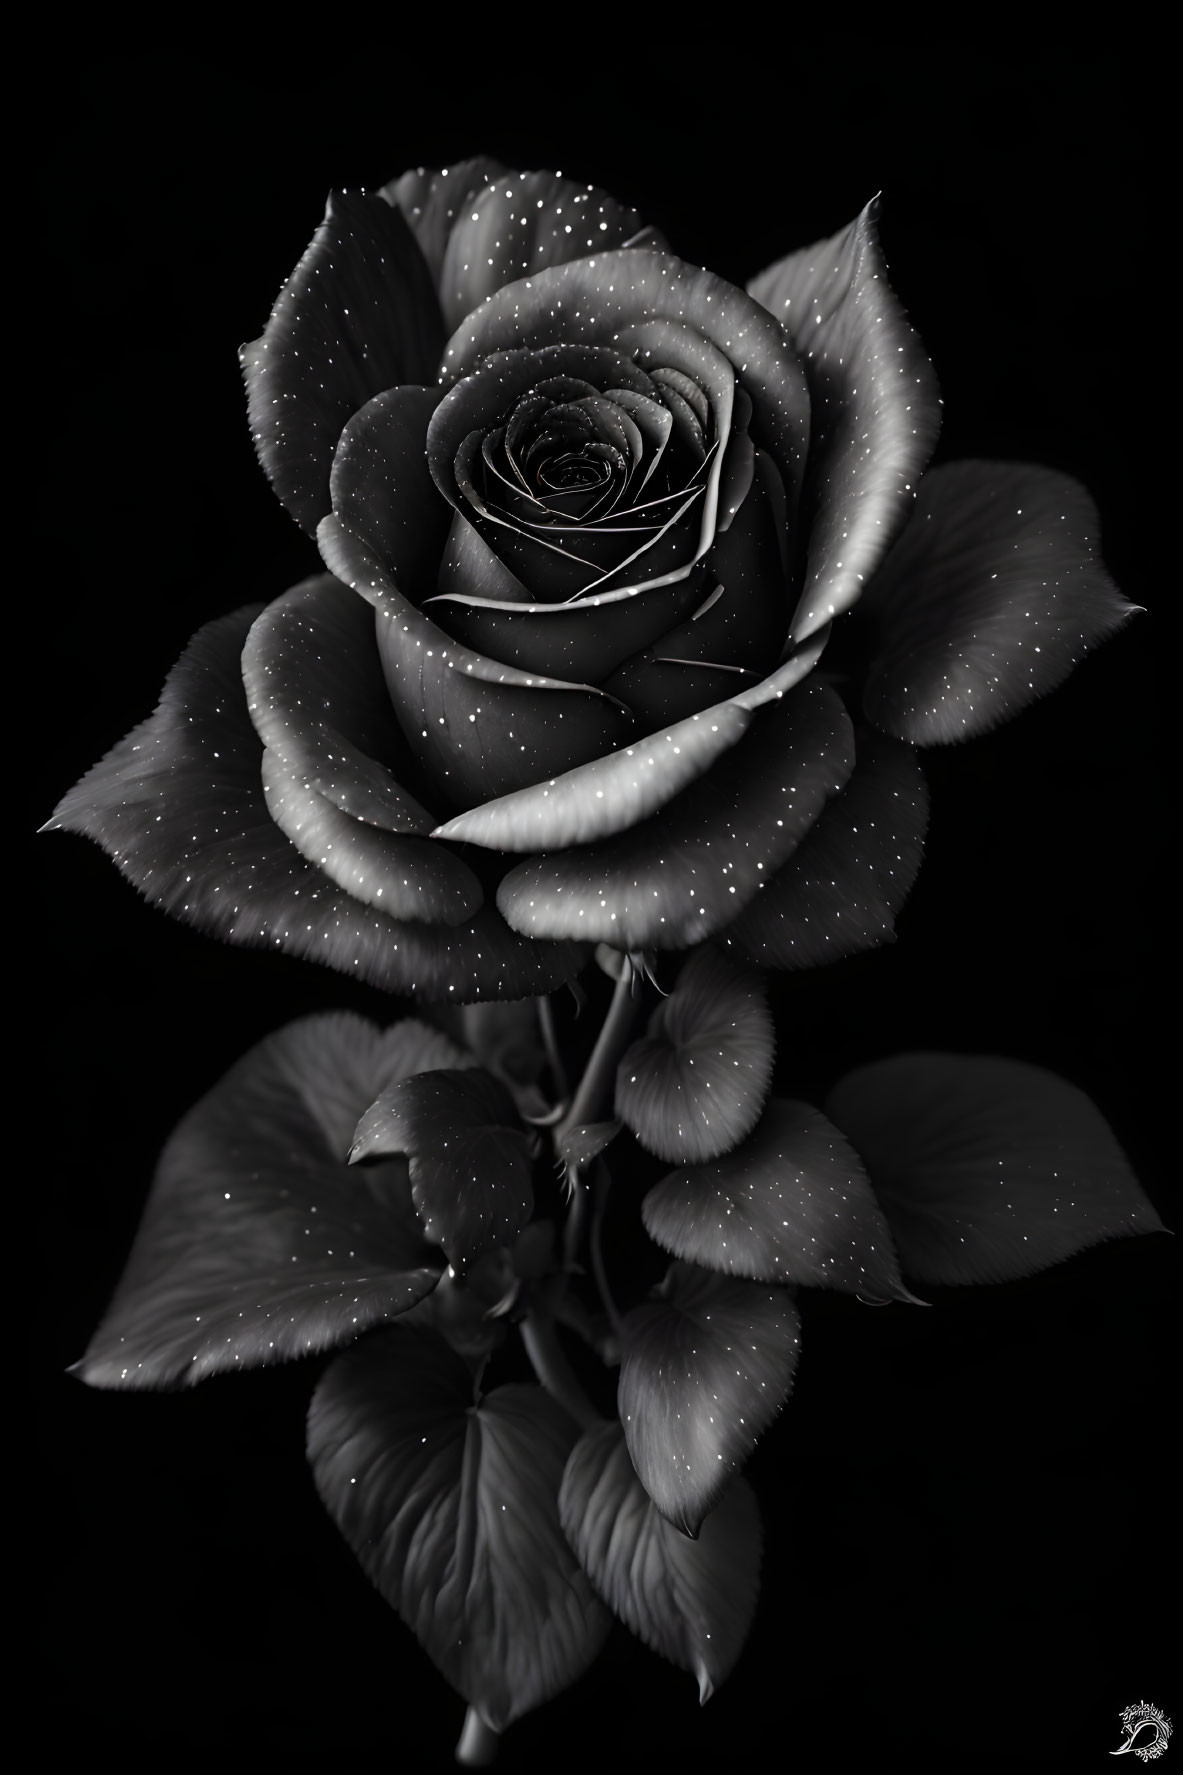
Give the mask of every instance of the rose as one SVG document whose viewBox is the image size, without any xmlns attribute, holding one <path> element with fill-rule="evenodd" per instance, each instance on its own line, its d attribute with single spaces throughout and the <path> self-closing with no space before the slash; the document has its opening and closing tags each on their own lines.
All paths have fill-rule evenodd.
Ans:
<svg viewBox="0 0 1183 1775">
<path fill-rule="evenodd" d="M 842 234 L 777 263 L 743 291 L 667 252 L 637 216 L 597 189 L 475 161 L 445 173 L 409 173 L 377 196 L 339 195 L 244 361 L 255 442 L 279 498 L 318 542 L 330 572 L 200 632 L 170 679 L 159 709 L 66 797 L 54 821 L 97 837 L 135 882 L 174 913 L 236 941 L 269 942 L 418 997 L 510 997 L 545 991 L 580 965 L 583 939 L 634 950 L 689 947 L 711 936 L 768 965 L 803 966 L 885 939 L 919 862 L 925 794 L 912 747 L 978 732 L 1053 685 L 1126 611 L 1091 554 L 1088 498 L 1064 477 L 1018 465 L 952 464 L 918 480 L 936 433 L 937 401 L 928 365 L 886 283 L 870 208 Z M 838 671 L 814 672 L 833 629 Z M 854 729 L 847 704 L 880 731 Z"/>
</svg>

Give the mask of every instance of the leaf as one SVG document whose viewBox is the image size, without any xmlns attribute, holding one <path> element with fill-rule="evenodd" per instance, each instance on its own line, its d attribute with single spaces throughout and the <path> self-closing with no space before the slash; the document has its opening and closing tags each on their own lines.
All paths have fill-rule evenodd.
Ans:
<svg viewBox="0 0 1183 1775">
<path fill-rule="evenodd" d="M 623 1623 L 655 1651 L 698 1677 L 700 1702 L 707 1701 L 735 1665 L 754 1616 L 759 1583 L 761 1535 L 756 1497 L 742 1476 L 734 1479 L 716 1508 L 704 1519 L 698 1540 L 692 1540 L 672 1527 L 655 1508 L 633 1470 L 620 1426 L 614 1422 L 584 1433 L 569 1457 L 558 1499 L 563 1529 L 595 1587 Z"/>
<path fill-rule="evenodd" d="M 649 1191 L 641 1210 L 648 1233 L 669 1252 L 711 1269 L 764 1281 L 830 1287 L 865 1297 L 907 1300 L 913 1298 L 902 1284 L 888 1226 L 857 1154 L 836 1127 L 809 1104 L 773 1099 L 750 1138 L 718 1162 L 672 1172 Z"/>
<path fill-rule="evenodd" d="M 592 1123 L 580 1124 L 567 1130 L 557 1141 L 557 1155 L 570 1166 L 582 1167 L 588 1164 L 606 1148 L 621 1130 L 622 1124 L 619 1120 L 606 1120 Z"/>
<path fill-rule="evenodd" d="M 371 1580 L 412 1631 L 444 1676 L 494 1730 L 501 1731 L 513 1720 L 570 1685 L 594 1659 L 610 1622 L 562 1534 L 556 1500 L 565 1463 L 579 1433 L 572 1419 L 537 1385 L 499 1387 L 473 1406 L 471 1373 L 461 1359 L 433 1334 L 408 1331 L 367 1340 L 329 1367 L 313 1396 L 308 1419 L 308 1454 L 319 1495 Z"/>
<path fill-rule="evenodd" d="M 676 987 L 652 1015 L 647 1036 L 632 1045 L 621 1060 L 616 1077 L 616 1112 L 647 1150 L 668 1161 L 700 1162 L 718 1157 L 739 1143 L 756 1124 L 771 1082 L 775 1036 L 761 975 L 715 950 L 700 950 L 685 961 Z"/>
<path fill-rule="evenodd" d="M 406 1165 L 398 1160 L 351 1172 L 345 1159 L 356 1118 L 384 1085 L 430 1066 L 463 1066 L 466 1058 L 446 1037 L 411 1019 L 383 1032 L 352 1013 L 332 1013 L 290 1023 L 250 1050 L 180 1122 L 163 1151 L 137 1237 L 113 1300 L 76 1372 L 91 1385 L 139 1387 L 191 1384 L 209 1374 L 299 1356 L 339 1344 L 407 1309 L 433 1289 L 443 1265 L 415 1214 Z"/>
<path fill-rule="evenodd" d="M 688 1263 L 672 1265 L 661 1300 L 648 1302 L 630 1313 L 623 1322 L 618 1407 L 631 1460 L 654 1505 L 674 1526 L 692 1537 L 789 1394 L 799 1349 L 799 1319 L 788 1290 L 713 1275 Z"/>
<path fill-rule="evenodd" d="M 1040 1068 L 1007 1058 L 912 1052 L 876 1062 L 848 1074 L 831 1092 L 826 1109 L 860 1151 L 891 1229 L 905 1274 L 936 1285 L 1006 1281 L 1032 1274 L 1104 1239 L 1165 1229 L 1134 1178 L 1124 1154 L 1095 1105 L 1074 1085 Z"/>
<path fill-rule="evenodd" d="M 403 1080 L 377 1098 L 358 1122 L 350 1162 L 399 1152 L 408 1156 L 413 1200 L 422 1217 L 426 1236 L 445 1250 L 451 1264 L 461 1272 L 478 1257 L 513 1240 L 530 1215 L 533 1204 L 529 1137 L 519 1124 L 510 1092 L 489 1074 L 477 1068 L 470 1071 L 436 1071 Z"/>
</svg>

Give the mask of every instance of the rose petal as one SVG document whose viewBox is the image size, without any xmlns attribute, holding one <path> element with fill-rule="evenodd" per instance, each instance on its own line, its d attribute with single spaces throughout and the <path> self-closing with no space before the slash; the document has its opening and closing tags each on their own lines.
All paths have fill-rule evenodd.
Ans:
<svg viewBox="0 0 1183 1775">
<path fill-rule="evenodd" d="M 844 789 L 828 805 L 796 851 L 720 938 L 761 966 L 790 970 L 821 965 L 894 940 L 894 921 L 915 881 L 921 862 L 928 812 L 928 788 L 915 751 L 878 735 L 859 733 L 854 772 Z"/>
<path fill-rule="evenodd" d="M 571 342 L 539 350 L 494 353 L 447 391 L 431 419 L 427 439 L 428 463 L 439 492 L 478 529 L 485 542 L 537 601 L 563 601 L 600 586 L 611 588 L 613 572 L 651 582 L 666 574 L 687 572 L 696 557 L 695 540 L 702 526 L 693 509 L 702 509 L 705 491 L 689 486 L 685 500 L 660 513 L 659 528 L 652 528 L 653 518 L 642 528 L 623 511 L 601 526 L 558 525 L 539 507 L 537 524 L 526 522 L 513 499 L 498 507 L 485 497 L 477 484 L 482 442 L 489 430 L 499 426 L 508 407 L 558 377 L 584 379 L 590 389 L 619 387 L 639 398 L 653 396 L 654 383 L 621 351 Z M 638 560 L 644 562 L 633 575 L 625 569 Z M 680 520 L 689 511 L 694 522 Z"/>
<path fill-rule="evenodd" d="M 471 210 L 473 199 L 491 182 L 512 175 L 502 163 L 487 156 L 478 156 L 444 169 L 412 168 L 380 189 L 379 195 L 402 211 L 426 260 L 437 292 L 448 240 L 458 219 Z"/>
<path fill-rule="evenodd" d="M 782 328 L 760 303 L 713 274 L 668 255 L 635 248 L 628 251 L 599 253 L 547 270 L 499 290 L 461 324 L 443 352 L 442 367 L 448 382 L 456 382 L 492 353 L 524 346 L 534 349 L 577 339 L 580 344 L 610 343 L 622 328 L 650 318 L 667 317 L 690 325 L 727 355 L 753 404 L 752 430 L 756 442 L 769 450 L 784 479 L 792 510 L 799 494 L 809 433 L 809 397 L 800 363 Z"/>
<path fill-rule="evenodd" d="M 590 252 L 621 247 L 642 233 L 649 247 L 663 243 L 635 210 L 623 205 L 602 190 L 545 171 L 510 173 L 480 190 L 457 218 L 446 248 L 440 280 L 442 306 L 448 327 L 453 328 L 503 285 Z"/>
<path fill-rule="evenodd" d="M 456 925 L 468 922 L 484 902 L 483 891 L 477 877 L 459 858 L 429 839 L 394 833 L 350 817 L 314 790 L 300 774 L 289 770 L 271 750 L 263 751 L 262 784 L 268 812 L 296 849 L 350 896 L 397 919 L 436 924 Z"/>
<path fill-rule="evenodd" d="M 791 854 L 830 797 L 845 783 L 853 764 L 851 727 L 840 700 L 828 687 L 807 683 L 795 696 L 770 706 L 712 769 L 648 820 L 600 844 L 533 859 L 509 871 L 498 892 L 498 904 L 514 929 L 607 942 L 619 949 L 678 948 L 701 942 L 744 907 L 758 890 L 760 882 Z"/>
<path fill-rule="evenodd" d="M 262 741 L 289 771 L 347 815 L 393 832 L 428 834 L 437 821 L 408 791 L 404 781 L 418 769 L 394 718 L 376 646 L 373 616 L 366 604 L 331 575 L 321 574 L 300 583 L 271 602 L 252 626 L 242 653 L 242 670 L 251 718 Z"/>
<path fill-rule="evenodd" d="M 867 601 L 872 657 L 864 694 L 865 713 L 883 730 L 916 744 L 947 743 L 989 730 L 1062 682 L 1086 651 L 1119 628 L 1135 608 L 1120 596 L 1096 554 L 1097 511 L 1085 489 L 1068 476 L 1035 465 L 965 461 L 944 465 L 923 478 L 915 515 L 873 581 Z"/>
<path fill-rule="evenodd" d="M 939 430 L 939 402 L 932 368 L 889 285 L 875 225 L 877 198 L 841 233 L 788 256 L 762 271 L 748 286 L 751 294 L 780 322 L 805 363 L 815 418 L 808 476 L 816 507 L 811 523 L 806 584 L 791 625 L 791 638 L 798 642 L 852 606 L 907 517 L 919 476 Z"/>
<path fill-rule="evenodd" d="M 761 1547 L 760 1519 L 754 1492 L 742 1477 L 735 1478 L 715 1510 L 706 1517 L 697 1541 L 677 1532 L 652 1505 L 632 1466 L 620 1426 L 610 1422 L 583 1434 L 568 1459 L 558 1499 L 564 1532 L 596 1588 L 627 1627 L 655 1651 L 697 1676 L 700 1702 L 705 1702 L 729 1675 L 739 1657 L 755 1611 L 759 1582 Z"/>
<path fill-rule="evenodd" d="M 569 766 L 613 749 L 631 734 L 633 724 L 626 709 L 593 688 L 521 671 L 463 648 L 417 609 L 413 601 L 434 593 L 437 538 L 424 543 L 433 519 L 447 523 L 447 507 L 439 498 L 426 469 L 424 452 L 428 418 L 435 415 L 431 392 L 399 388 L 373 400 L 345 429 L 333 468 L 334 513 L 317 531 L 323 558 L 338 578 L 378 607 L 378 648 L 397 719 L 419 761 L 454 804 L 484 800 L 538 778 L 537 752 L 546 753 L 548 766 Z"/>
<path fill-rule="evenodd" d="M 432 615 L 453 636 L 483 654 L 524 670 L 568 679 L 573 674 L 590 683 L 600 684 L 626 658 L 679 626 L 683 617 L 703 600 L 699 586 L 685 578 L 653 588 L 644 585 L 617 592 L 595 593 L 569 604 L 493 603 L 479 597 L 445 593 L 428 603 Z M 454 528 L 484 548 L 475 531 L 457 515 Z M 471 555 L 467 541 L 459 553 Z"/>
<path fill-rule="evenodd" d="M 637 824 L 698 779 L 744 732 L 752 719 L 748 713 L 724 704 L 693 715 L 673 727 L 565 773 L 467 811 L 439 827 L 433 836 L 510 852 L 536 852 L 594 840 Z"/>
<path fill-rule="evenodd" d="M 363 1174 L 349 1170 L 346 1159 L 356 1117 L 391 1082 L 430 1067 L 466 1065 L 466 1057 L 443 1035 L 409 1019 L 382 1031 L 352 1013 L 329 1013 L 292 1022 L 249 1051 L 182 1120 L 166 1144 L 131 1254 L 111 1304 L 77 1371 L 90 1385 L 141 1387 L 192 1384 L 212 1373 L 308 1354 L 345 1342 L 413 1305 L 435 1286 L 443 1261 L 428 1246 L 413 1207 L 405 1164 L 391 1162 Z"/>
<path fill-rule="evenodd" d="M 619 348 L 633 356 L 638 364 L 658 380 L 658 371 L 668 379 L 672 370 L 681 372 L 686 389 L 702 391 L 702 412 L 709 412 L 714 455 L 705 482 L 699 517 L 700 530 L 695 559 L 700 558 L 714 541 L 719 513 L 720 479 L 731 433 L 736 377 L 730 358 L 709 340 L 682 322 L 664 318 L 646 320 L 621 329 L 615 340 Z"/>
<path fill-rule="evenodd" d="M 1098 1110 L 1077 1087 L 1043 1069 L 1007 1058 L 935 1053 L 900 1054 L 849 1073 L 830 1094 L 825 1109 L 860 1151 L 894 1237 L 904 1272 L 923 1282 L 940 1285 L 1006 1281 L 1029 1275 L 1102 1240 L 1162 1229 L 1162 1222 L 1133 1177 L 1127 1159 Z"/>
<path fill-rule="evenodd" d="M 579 971 L 585 951 L 524 941 L 487 905 L 467 925 L 431 927 L 392 920 L 349 897 L 300 856 L 267 813 L 260 777 L 262 747 L 248 713 L 238 664 L 244 639 L 260 608 L 252 606 L 200 629 L 166 682 L 157 711 L 122 741 L 64 797 L 48 825 L 91 836 L 149 899 L 186 923 L 235 943 L 276 948 L 322 963 L 388 991 L 429 999 L 515 998 L 547 992 Z"/>
<path fill-rule="evenodd" d="M 616 1070 L 615 1111 L 648 1151 L 667 1161 L 697 1163 L 725 1154 L 748 1135 L 759 1119 L 771 1082 L 775 1039 L 762 976 L 711 950 L 696 950 L 683 965 L 675 988 L 651 1016 L 647 1035 L 628 1048 Z"/>
<path fill-rule="evenodd" d="M 404 598 L 417 605 L 434 593 L 451 517 L 428 472 L 425 448 L 428 426 L 438 404 L 438 390 L 406 386 L 383 391 L 354 415 L 339 437 L 330 482 L 334 514 L 389 571 Z M 362 585 L 362 595 L 377 603 L 377 597 Z"/>
<path fill-rule="evenodd" d="M 751 1138 L 713 1163 L 690 1166 L 664 1177 L 646 1196 L 641 1209 L 645 1225 L 654 1240 L 676 1256 L 724 1273 L 760 1280 L 826 1287 L 877 1299 L 912 1299 L 902 1282 L 888 1226 L 857 1154 L 837 1128 L 809 1104 L 775 1099 L 767 1105 Z"/>
<path fill-rule="evenodd" d="M 688 1264 L 674 1264 L 663 1288 L 664 1299 L 636 1308 L 624 1319 L 618 1405 L 630 1457 L 644 1488 L 664 1518 L 692 1537 L 789 1394 L 799 1350 L 799 1319 L 788 1290 L 717 1276 Z"/>
<path fill-rule="evenodd" d="M 568 769 L 612 751 L 633 735 L 631 712 L 593 687 L 530 674 L 472 652 L 453 640 L 403 597 L 387 567 L 333 515 L 321 522 L 317 533 L 323 559 L 339 579 L 377 605 L 377 644 L 389 692 L 399 723 L 437 789 L 454 805 L 472 805 L 537 782 L 543 770 Z"/>
<path fill-rule="evenodd" d="M 627 660 L 603 684 L 604 689 L 628 703 L 639 720 L 656 724 L 676 720 L 714 700 L 759 690 L 770 662 L 780 656 L 788 626 L 791 592 L 780 562 L 776 509 L 762 474 L 755 478 L 729 529 L 717 535 L 705 566 L 717 586 L 691 617 L 668 630 L 648 648 Z M 763 452 L 757 452 L 774 476 L 776 472 Z"/>
<path fill-rule="evenodd" d="M 592 344 L 583 339 L 565 339 L 546 348 L 491 351 L 440 393 L 427 430 L 426 451 L 431 476 L 443 497 L 458 510 L 465 509 L 456 476 L 455 460 L 465 440 L 475 432 L 481 434 L 500 425 L 507 410 L 553 378 L 575 379 L 575 385 L 597 390 L 618 387 L 640 397 L 652 398 L 655 392 L 651 379 L 627 355 L 606 344 Z"/>
<path fill-rule="evenodd" d="M 330 507 L 328 478 L 338 438 L 347 419 L 379 391 L 399 383 L 421 383 L 432 376 L 446 334 L 427 266 L 401 213 L 380 198 L 354 191 L 331 193 L 322 225 L 277 299 L 263 334 L 239 352 L 248 394 L 249 421 L 260 462 L 285 508 L 310 534 Z"/>
<path fill-rule="evenodd" d="M 479 610 L 487 601 L 499 609 L 507 605 L 535 607 L 529 591 L 489 546 L 470 521 L 460 511 L 454 511 L 437 579 L 438 592 L 422 601 L 429 607 L 439 599 L 457 600 L 462 606 L 474 602 Z M 453 613 L 449 608 L 436 612 L 441 622 L 450 621 Z M 458 628 L 457 637 L 468 642 L 470 636 Z M 475 642 L 476 651 L 489 651 Z"/>
<path fill-rule="evenodd" d="M 316 1389 L 308 1417 L 308 1455 L 320 1497 L 373 1583 L 415 1634 L 441 1673 L 495 1731 L 569 1686 L 594 1659 L 607 1635 L 609 1619 L 563 1536 L 556 1504 L 562 1473 L 579 1428 L 541 1387 L 517 1384 L 497 1387 L 473 1404 L 473 1376 L 467 1364 L 435 1334 L 409 1330 L 371 1339 L 331 1364 Z"/>
</svg>

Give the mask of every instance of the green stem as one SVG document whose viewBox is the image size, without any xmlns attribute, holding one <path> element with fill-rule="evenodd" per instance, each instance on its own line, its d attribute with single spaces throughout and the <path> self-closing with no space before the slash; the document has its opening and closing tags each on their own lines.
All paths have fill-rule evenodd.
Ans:
<svg viewBox="0 0 1183 1775">
<path fill-rule="evenodd" d="M 610 1177 L 606 1167 L 601 1163 L 597 1175 L 589 1240 L 590 1257 L 593 1276 L 612 1330 L 618 1341 L 621 1335 L 621 1319 L 610 1288 L 602 1252 L 602 1226 L 610 1184 Z"/>
<path fill-rule="evenodd" d="M 566 1116 L 556 1127 L 555 1138 L 557 1143 L 569 1129 L 600 1119 L 600 1107 L 610 1088 L 616 1068 L 627 1041 L 638 1006 L 633 996 L 633 969 L 630 962 L 624 968 L 614 987 L 613 997 L 586 1068 Z"/>
<path fill-rule="evenodd" d="M 603 1118 L 605 1104 L 610 1103 L 616 1068 L 627 1044 L 640 1002 L 634 996 L 634 967 L 627 959 L 615 986 L 612 1000 L 569 1110 L 554 1129 L 555 1151 L 560 1151 L 562 1138 L 571 1129 Z M 581 1180 L 576 1177 L 573 1197 L 564 1235 L 564 1258 L 567 1269 L 573 1266 L 581 1239 L 586 1206 L 586 1190 Z"/>
<path fill-rule="evenodd" d="M 564 1102 L 569 1099 L 570 1093 L 568 1080 L 557 1037 L 553 1008 L 549 996 L 538 997 L 537 1006 L 540 1029 L 551 1074 L 552 1084 L 556 1099 Z"/>
<path fill-rule="evenodd" d="M 525 1349 L 536 1374 L 543 1387 L 555 1398 L 584 1429 L 596 1427 L 603 1421 L 584 1391 L 560 1344 L 553 1320 L 548 1313 L 536 1309 L 528 1314 L 519 1327 Z"/>
<path fill-rule="evenodd" d="M 499 1734 L 490 1728 L 471 1705 L 467 1711 L 462 1732 L 455 1751 L 455 1761 L 462 1766 L 477 1767 L 488 1766 L 496 1760 L 499 1743 Z"/>
</svg>

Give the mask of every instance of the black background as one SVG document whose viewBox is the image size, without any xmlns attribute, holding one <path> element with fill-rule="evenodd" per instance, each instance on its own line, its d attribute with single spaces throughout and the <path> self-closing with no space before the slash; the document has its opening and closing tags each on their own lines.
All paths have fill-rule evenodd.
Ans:
<svg viewBox="0 0 1183 1775">
<path fill-rule="evenodd" d="M 315 571 L 315 553 L 270 495 L 248 441 L 236 360 L 319 221 L 329 185 L 376 185 L 412 163 L 443 164 L 484 149 L 520 166 L 558 166 L 636 204 L 682 255 L 740 280 L 792 247 L 837 230 L 879 188 L 892 276 L 937 365 L 946 405 L 940 455 L 1029 457 L 1079 475 L 1099 501 L 1106 559 L 1127 596 L 1150 608 L 1052 697 L 997 734 L 929 758 L 935 813 L 926 864 L 893 950 L 778 985 L 779 1084 L 814 1099 L 850 1063 L 908 1046 L 1009 1053 L 1063 1072 L 1098 1101 L 1168 1223 L 1174 1225 L 1158 1086 L 1168 909 L 1157 865 L 1169 818 L 1156 671 L 1165 647 L 1158 512 L 1146 492 L 1146 412 L 1136 404 L 1172 320 L 1157 315 L 1141 71 L 1127 45 L 1029 47 L 1021 57 L 968 41 L 771 34 L 732 14 L 733 37 L 657 51 L 538 32 L 519 56 L 464 38 L 443 13 L 436 45 L 365 39 L 339 19 L 334 40 L 270 56 L 263 31 L 234 49 L 59 56 L 38 149 L 31 350 L 43 374 L 32 577 L 42 670 L 31 667 L 40 785 L 30 824 L 152 705 L 164 674 L 198 624 Z M 692 1682 L 619 1635 L 578 1688 L 512 1729 L 504 1768 L 751 1769 L 777 1765 L 997 1771 L 1107 1768 L 1121 1707 L 1145 1696 L 1177 1714 L 1160 1628 L 1171 1584 L 1164 1349 L 1172 1242 L 1160 1236 L 1098 1249 L 1027 1283 L 938 1294 L 927 1312 L 809 1295 L 796 1393 L 749 1469 L 764 1506 L 768 1551 L 761 1604 L 744 1663 L 702 1712 Z M 93 845 L 52 834 L 34 852 L 44 1153 L 28 1176 L 43 1210 L 32 1353 L 47 1386 L 22 1485 L 49 1510 L 37 1563 L 49 1753 L 115 1758 L 123 1768 L 204 1772 L 446 1768 L 464 1708 L 357 1570 L 316 1499 L 301 1453 L 311 1366 L 236 1376 L 175 1397 L 91 1393 L 61 1373 L 81 1353 L 117 1278 L 160 1146 L 177 1117 L 254 1041 L 295 1014 L 346 1005 L 387 1020 L 390 1002 L 292 958 L 225 949 L 148 909 Z"/>
</svg>

